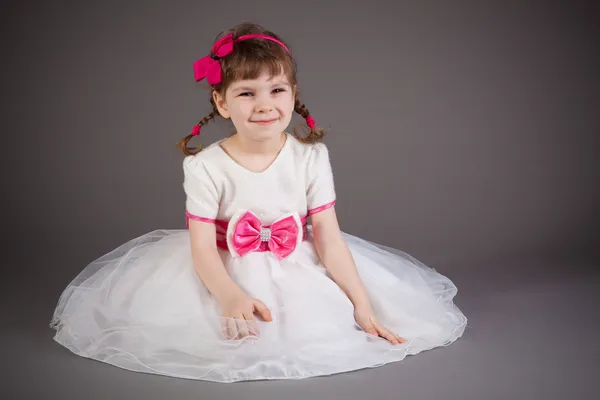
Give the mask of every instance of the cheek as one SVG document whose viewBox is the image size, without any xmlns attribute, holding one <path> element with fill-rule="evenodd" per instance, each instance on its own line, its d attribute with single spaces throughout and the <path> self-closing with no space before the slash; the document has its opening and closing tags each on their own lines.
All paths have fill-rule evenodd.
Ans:
<svg viewBox="0 0 600 400">
<path fill-rule="evenodd" d="M 287 115 L 293 114 L 292 113 L 294 109 L 294 102 L 292 97 L 291 96 L 287 96 L 279 102 L 279 107 L 282 112 Z"/>
<path fill-rule="evenodd" d="M 237 103 L 230 109 L 232 116 L 239 117 L 244 117 L 250 112 L 251 108 L 248 104 L 238 103 Z"/>
</svg>

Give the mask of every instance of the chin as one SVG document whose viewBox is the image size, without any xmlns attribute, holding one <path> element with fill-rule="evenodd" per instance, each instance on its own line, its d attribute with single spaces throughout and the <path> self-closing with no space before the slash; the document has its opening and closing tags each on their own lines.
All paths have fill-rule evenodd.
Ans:
<svg viewBox="0 0 600 400">
<path fill-rule="evenodd" d="M 277 131 L 275 132 L 270 133 L 264 132 L 260 132 L 254 135 L 253 136 L 254 139 L 258 141 L 265 142 L 278 138 L 282 131 Z"/>
<path fill-rule="evenodd" d="M 253 138 L 252 139 L 260 141 L 267 141 L 279 137 L 284 130 L 279 126 L 274 126 L 269 129 L 254 129 L 251 131 L 249 136 Z"/>
</svg>

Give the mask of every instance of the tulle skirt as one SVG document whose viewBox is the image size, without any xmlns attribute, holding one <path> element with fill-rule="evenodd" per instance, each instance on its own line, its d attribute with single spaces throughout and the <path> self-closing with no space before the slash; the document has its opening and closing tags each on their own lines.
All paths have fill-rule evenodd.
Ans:
<svg viewBox="0 0 600 400">
<path fill-rule="evenodd" d="M 224 329 L 237 329 L 236 321 L 222 318 L 218 303 L 201 282 L 193 268 L 188 230 L 155 230 L 125 243 L 91 263 L 66 287 L 59 300 L 50 325 L 57 331 L 53 339 L 76 354 L 133 371 L 220 382 L 273 379 L 294 379 L 331 374 L 378 366 L 402 360 L 408 355 L 450 344 L 463 334 L 467 319 L 452 302 L 458 290 L 449 279 L 401 251 L 384 247 L 345 233 L 343 237 L 351 252 L 379 322 L 407 340 L 395 345 L 382 338 L 367 334 L 355 323 L 353 306 L 342 290 L 327 274 L 314 248 L 312 232 L 309 226 L 308 237 L 290 259 L 279 260 L 270 252 L 251 253 L 241 258 L 232 258 L 225 250 L 219 250 L 223 262 L 232 279 L 251 296 L 261 300 L 271 311 L 272 321 L 256 321 L 249 336 L 225 340 Z"/>
</svg>

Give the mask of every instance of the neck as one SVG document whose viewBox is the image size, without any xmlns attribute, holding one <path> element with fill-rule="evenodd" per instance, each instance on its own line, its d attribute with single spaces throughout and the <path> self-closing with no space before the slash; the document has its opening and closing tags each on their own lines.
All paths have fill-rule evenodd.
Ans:
<svg viewBox="0 0 600 400">
<path fill-rule="evenodd" d="M 247 137 L 237 134 L 234 137 L 240 149 L 246 153 L 257 154 L 257 155 L 264 154 L 270 154 L 278 152 L 281 148 L 286 139 L 285 134 L 281 132 L 281 134 L 268 139 L 262 140 L 253 140 Z"/>
</svg>

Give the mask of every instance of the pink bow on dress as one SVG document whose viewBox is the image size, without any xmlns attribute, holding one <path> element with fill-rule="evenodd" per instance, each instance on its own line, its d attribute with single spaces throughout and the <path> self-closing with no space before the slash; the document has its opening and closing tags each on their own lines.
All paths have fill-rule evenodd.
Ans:
<svg viewBox="0 0 600 400">
<path fill-rule="evenodd" d="M 239 256 L 243 256 L 251 252 L 259 250 L 264 242 L 266 242 L 268 249 L 273 253 L 280 258 L 285 258 L 291 254 L 296 248 L 298 241 L 298 235 L 301 233 L 297 222 L 292 215 L 276 221 L 270 227 L 264 227 L 259 219 L 252 212 L 248 211 L 238 220 L 233 232 L 232 243 L 235 251 Z"/>
</svg>

